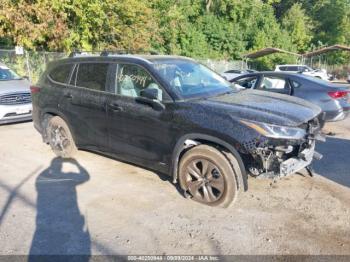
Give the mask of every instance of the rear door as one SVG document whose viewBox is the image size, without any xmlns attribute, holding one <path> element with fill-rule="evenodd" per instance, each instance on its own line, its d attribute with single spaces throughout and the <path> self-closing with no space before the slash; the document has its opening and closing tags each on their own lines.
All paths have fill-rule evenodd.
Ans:
<svg viewBox="0 0 350 262">
<path fill-rule="evenodd" d="M 94 150 L 105 151 L 107 146 L 107 131 L 108 133 L 106 118 L 106 102 L 108 95 L 106 91 L 109 79 L 108 79 L 110 64 L 106 63 L 90 62 L 82 62 L 76 64 L 68 86 L 64 91 L 63 98 L 61 105 L 61 110 L 68 119 L 75 135 L 74 139 L 79 146 Z"/>
</svg>

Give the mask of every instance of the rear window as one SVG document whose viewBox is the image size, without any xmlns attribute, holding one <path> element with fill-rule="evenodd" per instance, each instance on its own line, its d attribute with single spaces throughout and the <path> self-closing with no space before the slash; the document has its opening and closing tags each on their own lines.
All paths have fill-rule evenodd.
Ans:
<svg viewBox="0 0 350 262">
<path fill-rule="evenodd" d="M 52 70 L 49 74 L 50 78 L 55 81 L 61 83 L 66 83 L 70 75 L 71 70 L 73 65 L 71 64 L 63 64 L 65 65 L 61 65 Z"/>
<path fill-rule="evenodd" d="M 101 91 L 105 91 L 106 89 L 106 84 L 108 68 L 109 64 L 105 63 L 82 63 L 80 64 L 79 64 L 76 81 L 76 86 L 83 87 L 94 90 Z"/>
</svg>

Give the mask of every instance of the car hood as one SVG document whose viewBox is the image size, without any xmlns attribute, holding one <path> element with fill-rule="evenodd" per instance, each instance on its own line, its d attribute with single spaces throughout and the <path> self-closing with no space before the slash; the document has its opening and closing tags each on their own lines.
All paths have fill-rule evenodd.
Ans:
<svg viewBox="0 0 350 262">
<path fill-rule="evenodd" d="M 209 106 L 211 109 L 216 108 L 222 112 L 224 111 L 232 117 L 236 119 L 243 119 L 277 125 L 290 126 L 298 126 L 312 119 L 321 113 L 321 109 L 318 106 L 301 99 L 285 95 L 262 91 L 254 90 L 244 90 L 237 92 L 210 98 L 200 101 L 204 105 Z"/>
<path fill-rule="evenodd" d="M 0 95 L 14 92 L 24 92 L 22 91 L 30 92 L 30 85 L 29 81 L 25 80 L 26 79 L 22 79 L 20 80 L 1 81 L 0 82 Z"/>
</svg>

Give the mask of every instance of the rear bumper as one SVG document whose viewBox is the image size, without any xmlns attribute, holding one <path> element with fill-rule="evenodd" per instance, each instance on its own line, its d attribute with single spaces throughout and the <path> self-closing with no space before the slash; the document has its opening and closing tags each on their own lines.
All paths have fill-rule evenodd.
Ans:
<svg viewBox="0 0 350 262">
<path fill-rule="evenodd" d="M 5 105 L 0 105 L 0 124 L 14 123 L 16 122 L 27 121 L 32 120 L 32 104 L 24 104 L 22 105 L 9 105 L 3 106 Z"/>
</svg>

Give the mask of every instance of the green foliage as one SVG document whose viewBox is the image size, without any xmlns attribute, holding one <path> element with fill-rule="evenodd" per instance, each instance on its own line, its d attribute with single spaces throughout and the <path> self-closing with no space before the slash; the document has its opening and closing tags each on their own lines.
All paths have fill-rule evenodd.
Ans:
<svg viewBox="0 0 350 262">
<path fill-rule="evenodd" d="M 294 44 L 299 52 L 303 52 L 303 51 L 307 50 L 312 38 L 311 32 L 312 28 L 312 23 L 310 18 L 306 14 L 305 10 L 303 10 L 301 4 L 296 3 L 287 11 L 283 18 L 282 23 L 283 28 L 289 33 L 293 44 Z"/>
<path fill-rule="evenodd" d="M 0 46 L 21 45 L 29 50 L 68 51 L 75 49 L 90 50 L 117 49 L 154 49 L 161 53 L 185 55 L 197 58 L 231 59 L 239 59 L 246 53 L 267 47 L 276 47 L 296 52 L 304 52 L 316 47 L 338 43 L 350 45 L 350 0 L 188 0 L 41 0 L 0 0 Z M 273 68 L 275 63 L 295 62 L 295 58 L 288 55 L 272 55 L 254 61 L 256 67 L 263 69 Z M 332 63 L 341 63 L 349 59 L 348 55 L 329 56 Z"/>
</svg>

